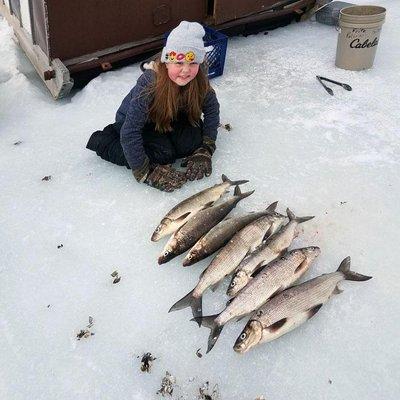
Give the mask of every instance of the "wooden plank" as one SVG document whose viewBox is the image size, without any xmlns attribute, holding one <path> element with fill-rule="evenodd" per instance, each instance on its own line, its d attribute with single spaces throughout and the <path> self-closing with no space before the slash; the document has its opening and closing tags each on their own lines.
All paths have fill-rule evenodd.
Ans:
<svg viewBox="0 0 400 400">
<path fill-rule="evenodd" d="M 36 70 L 39 76 L 43 81 L 55 99 L 61 98 L 68 94 L 73 86 L 73 81 L 70 77 L 68 69 L 63 65 L 61 61 L 57 59 L 50 61 L 39 46 L 33 44 L 29 37 L 29 35 L 20 24 L 19 20 L 13 15 L 11 15 L 8 9 L 4 4 L 0 3 L 0 12 L 4 17 L 12 28 L 20 46 Z M 53 74 L 54 78 L 49 80 L 45 80 L 45 75 Z"/>
</svg>

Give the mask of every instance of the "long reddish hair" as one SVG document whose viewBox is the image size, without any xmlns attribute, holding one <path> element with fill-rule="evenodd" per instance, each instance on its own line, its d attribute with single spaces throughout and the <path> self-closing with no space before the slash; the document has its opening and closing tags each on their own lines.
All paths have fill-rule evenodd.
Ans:
<svg viewBox="0 0 400 400">
<path fill-rule="evenodd" d="M 159 59 L 155 61 L 156 80 L 149 90 L 154 99 L 149 109 L 149 116 L 151 121 L 155 123 L 157 132 L 167 132 L 172 130 L 171 124 L 176 118 L 180 110 L 186 112 L 189 122 L 194 125 L 200 119 L 202 111 L 202 106 L 206 95 L 209 90 L 212 90 L 206 72 L 206 65 L 201 65 L 195 78 L 186 85 L 182 87 L 176 84 L 169 78 L 166 66 Z"/>
</svg>

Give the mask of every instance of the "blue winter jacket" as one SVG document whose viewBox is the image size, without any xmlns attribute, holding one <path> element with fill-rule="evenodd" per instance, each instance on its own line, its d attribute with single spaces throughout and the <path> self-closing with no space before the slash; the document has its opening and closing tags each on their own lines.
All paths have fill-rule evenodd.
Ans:
<svg viewBox="0 0 400 400">
<path fill-rule="evenodd" d="M 155 72 L 152 70 L 147 70 L 138 78 L 137 83 L 122 102 L 116 114 L 116 123 L 122 126 L 120 132 L 120 139 L 124 154 L 132 170 L 140 168 L 144 163 L 147 157 L 144 150 L 142 135 L 141 133 L 144 126 L 149 120 L 149 107 L 152 101 L 151 95 L 146 90 L 151 83 L 155 80 Z M 203 136 L 207 136 L 212 139 L 216 140 L 219 123 L 219 104 L 214 90 L 210 90 L 207 94 L 204 101 L 202 109 L 204 119 L 203 132 Z"/>
</svg>

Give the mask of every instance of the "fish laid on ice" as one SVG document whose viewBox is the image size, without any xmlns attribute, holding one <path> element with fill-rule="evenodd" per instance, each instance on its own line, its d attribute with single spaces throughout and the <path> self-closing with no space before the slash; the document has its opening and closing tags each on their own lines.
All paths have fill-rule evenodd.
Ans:
<svg viewBox="0 0 400 400">
<path fill-rule="evenodd" d="M 183 266 L 189 266 L 209 256 L 225 245 L 232 237 L 237 232 L 250 223 L 271 212 L 275 211 L 277 205 L 277 201 L 269 206 L 266 210 L 259 212 L 251 212 L 241 216 L 228 218 L 224 220 L 214 227 L 193 246 L 183 261 Z"/>
<path fill-rule="evenodd" d="M 249 182 L 246 180 L 232 181 L 224 175 L 222 175 L 222 183 L 213 186 L 209 188 L 205 189 L 181 202 L 169 211 L 164 217 L 153 233 L 151 239 L 153 241 L 158 241 L 163 237 L 176 231 L 194 215 L 199 211 L 213 205 L 222 195 L 228 191 L 229 187 L 243 184 Z"/>
<path fill-rule="evenodd" d="M 285 218 L 285 216 L 272 211 L 272 212 L 249 224 L 233 236 L 231 240 L 223 247 L 209 265 L 200 276 L 199 281 L 195 288 L 184 297 L 172 306 L 169 312 L 191 307 L 192 311 L 194 317 L 202 316 L 202 297 L 207 288 L 215 289 L 216 287 L 224 277 L 232 273 L 246 255 L 259 246 L 265 236 L 268 236 L 279 229 Z"/>
<path fill-rule="evenodd" d="M 217 205 L 214 205 L 198 212 L 171 237 L 165 246 L 162 253 L 158 259 L 158 263 L 162 264 L 167 262 L 189 249 L 206 233 L 217 224 L 236 206 L 238 202 L 254 193 L 254 190 L 246 193 L 241 193 L 239 186 L 235 186 L 234 196 L 223 202 Z"/>
<path fill-rule="evenodd" d="M 207 353 L 213 348 L 225 324 L 234 319 L 238 319 L 256 310 L 275 294 L 280 292 L 290 286 L 306 272 L 312 262 L 320 253 L 319 247 L 306 247 L 308 248 L 296 249 L 291 251 L 284 256 L 262 269 L 259 274 L 255 277 L 233 298 L 228 303 L 226 307 L 220 314 L 196 318 L 193 320 L 211 329 L 210 336 L 209 336 Z"/>
<path fill-rule="evenodd" d="M 319 310 L 334 294 L 338 294 L 342 292 L 338 287 L 339 283 L 344 280 L 357 281 L 366 281 L 372 277 L 359 274 L 350 270 L 350 257 L 346 257 L 342 262 L 336 272 L 325 274 L 293 287 L 286 290 L 276 296 L 256 311 L 249 321 L 236 341 L 234 346 L 234 350 L 239 353 L 243 353 L 260 343 L 271 341 L 294 329 L 314 316 Z"/>
<path fill-rule="evenodd" d="M 299 224 L 314 218 L 313 216 L 301 217 L 297 217 L 287 208 L 287 214 L 289 219 L 288 223 L 266 241 L 253 253 L 247 258 L 237 267 L 227 291 L 227 294 L 232 297 L 236 295 L 252 278 L 252 274 L 284 253 L 290 245 L 297 234 L 296 229 Z"/>
</svg>

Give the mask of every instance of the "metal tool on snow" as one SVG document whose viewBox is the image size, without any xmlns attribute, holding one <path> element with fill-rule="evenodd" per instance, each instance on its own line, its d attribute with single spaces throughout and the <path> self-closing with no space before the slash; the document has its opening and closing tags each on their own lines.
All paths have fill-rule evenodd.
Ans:
<svg viewBox="0 0 400 400">
<path fill-rule="evenodd" d="M 317 75 L 316 77 L 317 79 L 328 93 L 333 96 L 334 94 L 333 90 L 327 86 L 325 85 L 323 81 L 326 81 L 340 86 L 346 90 L 348 91 L 352 91 L 352 87 L 350 85 L 336 81 L 320 76 Z"/>
</svg>

